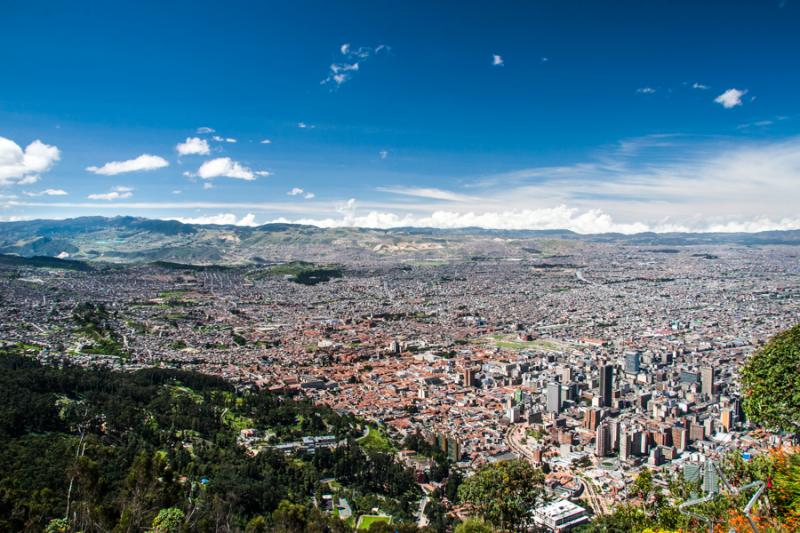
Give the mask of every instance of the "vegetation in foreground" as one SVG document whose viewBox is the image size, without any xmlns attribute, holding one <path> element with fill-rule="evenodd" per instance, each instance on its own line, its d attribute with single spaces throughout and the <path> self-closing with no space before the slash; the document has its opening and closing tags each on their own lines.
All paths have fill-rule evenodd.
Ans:
<svg viewBox="0 0 800 533">
<path fill-rule="evenodd" d="M 356 419 L 301 401 L 284 399 L 261 392 L 240 391 L 219 378 L 176 370 L 150 369 L 129 374 L 68 366 L 61 368 L 46 367 L 6 349 L 0 357 L 0 531 L 144 531 L 349 531 L 349 525 L 315 508 L 312 501 L 323 493 L 322 479 L 335 477 L 357 514 L 367 513 L 376 505 L 399 521 L 410 520 L 420 496 L 413 475 L 387 454 L 363 448 L 354 439 L 362 432 Z M 256 428 L 274 435 L 276 441 L 292 440 L 304 435 L 334 434 L 346 443 L 335 449 L 291 456 L 266 448 L 253 458 L 236 442 L 239 427 L 229 421 L 251 419 Z"/>
</svg>

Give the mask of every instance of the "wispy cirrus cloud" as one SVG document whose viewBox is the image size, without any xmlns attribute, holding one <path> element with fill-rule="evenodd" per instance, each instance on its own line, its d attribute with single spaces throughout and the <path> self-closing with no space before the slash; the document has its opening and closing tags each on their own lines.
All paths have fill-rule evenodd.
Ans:
<svg viewBox="0 0 800 533">
<path fill-rule="evenodd" d="M 354 74 L 361 69 L 361 65 L 369 59 L 382 53 L 388 52 L 391 48 L 382 44 L 375 47 L 362 47 L 354 48 L 348 43 L 343 43 L 339 49 L 341 59 L 330 64 L 328 76 L 321 80 L 320 84 L 325 85 L 330 84 L 335 88 L 337 88 L 352 78 Z"/>
<path fill-rule="evenodd" d="M 169 166 L 169 162 L 162 157 L 148 154 L 143 154 L 133 159 L 122 161 L 114 161 L 106 163 L 100 167 L 96 166 L 91 166 L 86 168 L 87 171 L 97 174 L 109 176 L 116 175 L 123 173 L 155 170 Z"/>
<path fill-rule="evenodd" d="M 400 195 L 421 198 L 436 200 L 444 200 L 454 202 L 474 201 L 478 199 L 475 197 L 437 188 L 399 187 L 380 187 L 375 190 L 396 195 Z"/>
<path fill-rule="evenodd" d="M 32 197 L 49 196 L 63 196 L 69 194 L 65 190 L 61 189 L 46 189 L 39 191 L 26 191 L 22 193 L 26 196 Z"/>
</svg>

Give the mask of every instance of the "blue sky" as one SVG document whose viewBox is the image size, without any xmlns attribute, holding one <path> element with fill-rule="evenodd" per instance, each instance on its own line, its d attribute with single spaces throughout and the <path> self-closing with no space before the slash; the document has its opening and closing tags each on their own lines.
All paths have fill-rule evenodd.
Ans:
<svg viewBox="0 0 800 533">
<path fill-rule="evenodd" d="M 800 6 L 797 1 L 679 2 L 640 1 L 456 2 L 46 2 L 4 1 L 0 51 L 0 217 L 5 220 L 118 214 L 251 224 L 285 220 L 325 225 L 535 228 L 565 228 L 581 231 L 755 230 L 800 227 L 800 137 L 797 132 L 800 116 Z"/>
</svg>

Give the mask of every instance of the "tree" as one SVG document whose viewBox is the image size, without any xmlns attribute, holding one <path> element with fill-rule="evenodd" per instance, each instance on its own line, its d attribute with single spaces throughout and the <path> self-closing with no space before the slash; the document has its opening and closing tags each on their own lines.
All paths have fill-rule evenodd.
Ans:
<svg viewBox="0 0 800 533">
<path fill-rule="evenodd" d="M 460 500 L 473 506 L 480 516 L 501 530 L 518 530 L 524 525 L 530 512 L 543 498 L 544 475 L 541 470 L 535 468 L 525 461 L 515 460 L 495 463 L 486 466 L 462 483 L 458 490 Z"/>
<path fill-rule="evenodd" d="M 743 407 L 750 420 L 767 428 L 795 432 L 800 431 L 800 323 L 773 337 L 764 347 L 751 356 L 742 369 L 742 380 L 744 395 Z"/>
<path fill-rule="evenodd" d="M 455 528 L 454 533 L 492 533 L 493 531 L 492 527 L 481 519 L 475 518 L 469 518 L 460 524 Z"/>
<path fill-rule="evenodd" d="M 184 513 L 179 508 L 171 508 L 161 509 L 157 515 L 153 520 L 152 525 L 154 533 L 176 533 L 180 531 L 184 521 Z"/>
</svg>

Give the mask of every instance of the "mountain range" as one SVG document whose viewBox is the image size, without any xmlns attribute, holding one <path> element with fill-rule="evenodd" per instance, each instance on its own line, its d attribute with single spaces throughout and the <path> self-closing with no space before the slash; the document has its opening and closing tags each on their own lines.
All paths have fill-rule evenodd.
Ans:
<svg viewBox="0 0 800 533">
<path fill-rule="evenodd" d="M 375 229 L 350 227 L 330 228 L 290 224 L 268 224 L 255 227 L 185 224 L 178 221 L 128 217 L 82 217 L 64 220 L 33 220 L 0 223 L 0 253 L 7 255 L 121 263 L 172 261 L 190 264 L 240 264 L 302 260 L 309 261 L 383 261 L 446 260 L 475 257 L 515 258 L 536 256 L 549 257 L 573 250 L 583 243 L 645 247 L 800 245 L 800 230 L 770 231 L 755 233 L 642 233 L 629 235 L 614 233 L 584 235 L 565 230 L 494 230 L 478 228 L 443 229 L 406 227 L 387 229 Z"/>
</svg>

